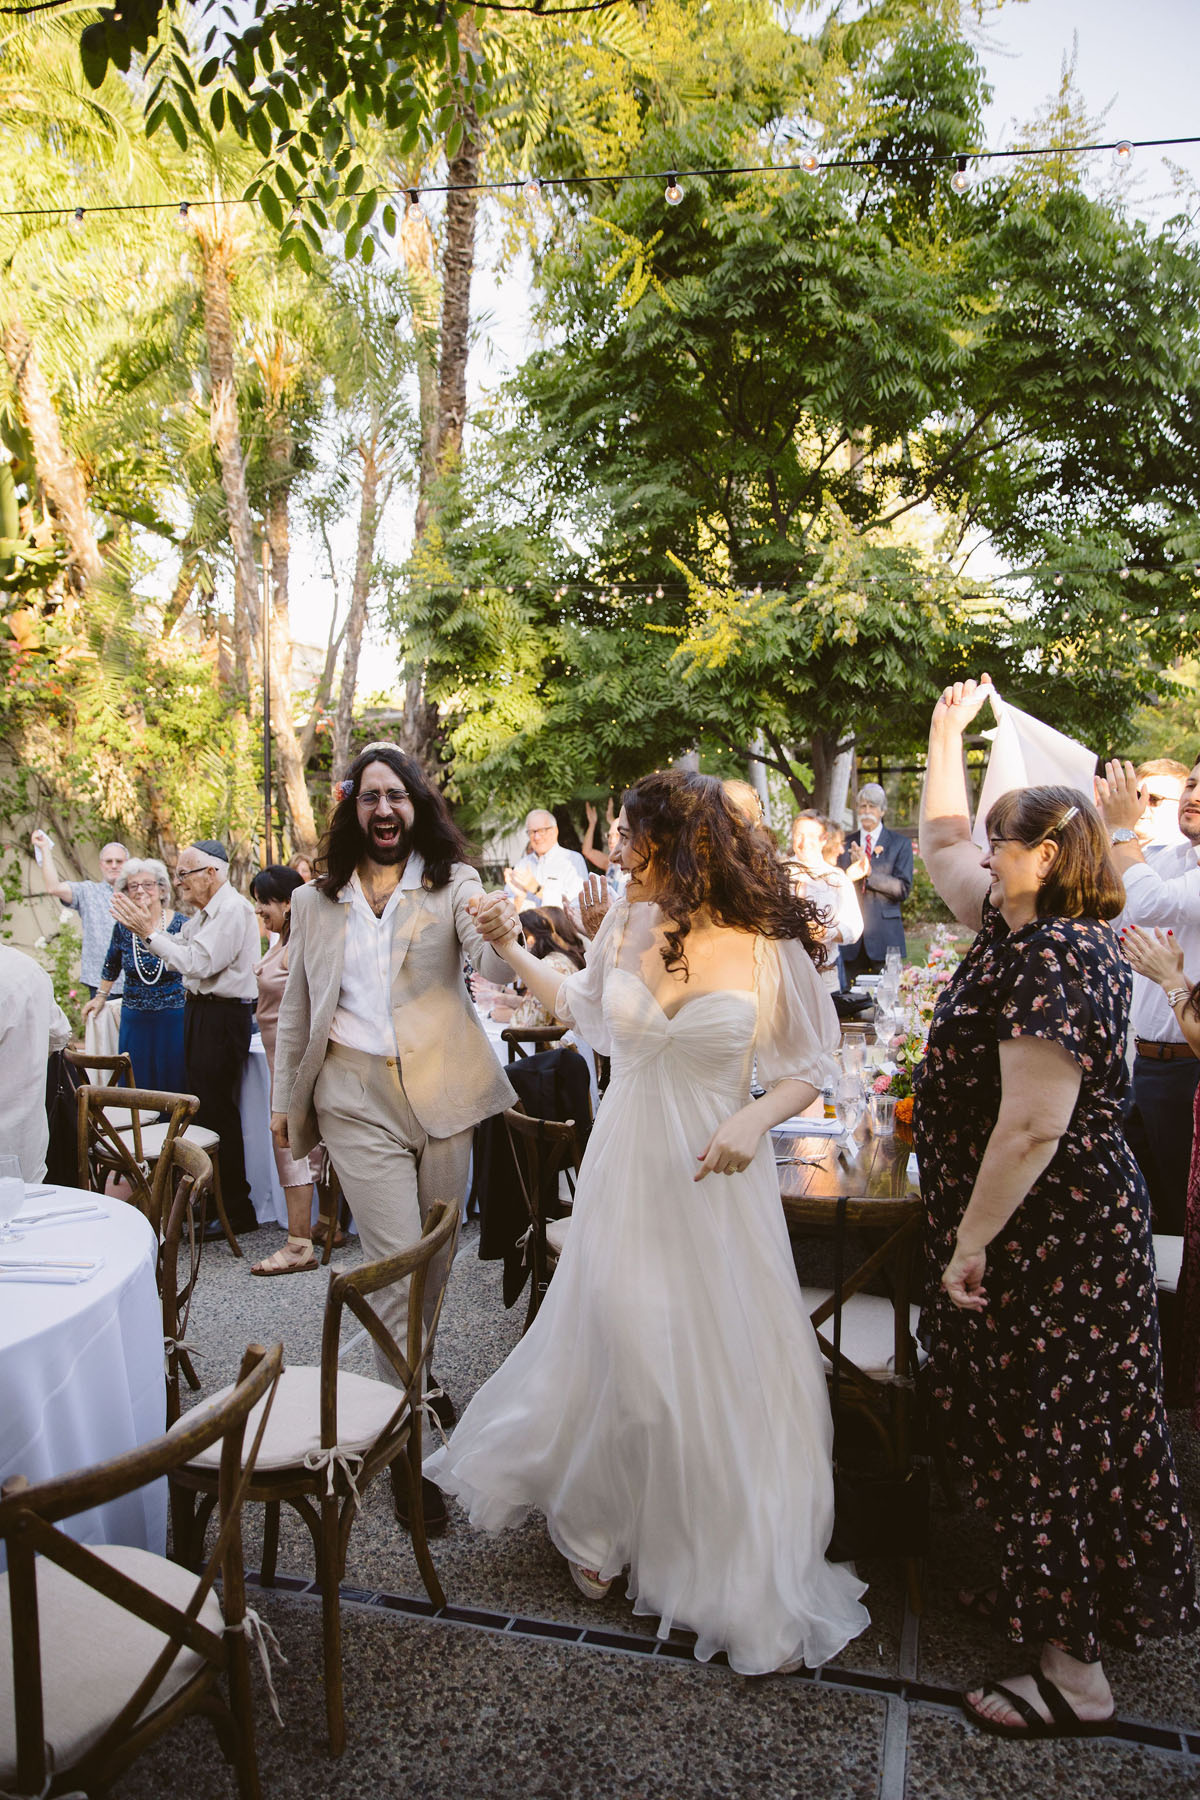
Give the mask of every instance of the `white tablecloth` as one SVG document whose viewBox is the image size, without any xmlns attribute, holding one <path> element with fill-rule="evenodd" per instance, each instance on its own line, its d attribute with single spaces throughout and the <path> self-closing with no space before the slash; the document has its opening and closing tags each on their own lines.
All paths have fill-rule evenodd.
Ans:
<svg viewBox="0 0 1200 1800">
<path fill-rule="evenodd" d="M 105 1265 L 87 1282 L 76 1285 L 0 1283 L 0 1482 L 20 1473 L 35 1482 L 111 1459 L 157 1437 L 165 1428 L 162 1314 L 155 1278 L 156 1241 L 148 1221 L 131 1205 L 108 1199 L 108 1217 L 51 1228 L 27 1228 L 22 1239 L 0 1255 L 103 1256 Z M 167 1497 L 165 1480 L 65 1522 L 63 1527 L 79 1542 L 127 1544 L 165 1553 Z M 95 1202 L 97 1197 L 59 1186 L 54 1198 Z"/>
<path fill-rule="evenodd" d="M 265 1048 L 256 1030 L 251 1037 L 250 1052 L 243 1077 L 239 1101 L 247 1178 L 256 1218 L 260 1224 L 273 1223 L 287 1228 L 286 1198 L 278 1177 L 270 1133 L 270 1075 Z"/>
</svg>

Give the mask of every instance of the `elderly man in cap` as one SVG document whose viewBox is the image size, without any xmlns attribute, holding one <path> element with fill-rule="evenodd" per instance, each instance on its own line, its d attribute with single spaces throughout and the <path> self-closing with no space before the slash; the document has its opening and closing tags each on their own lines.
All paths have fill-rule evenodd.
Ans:
<svg viewBox="0 0 1200 1800">
<path fill-rule="evenodd" d="M 845 979 L 851 984 L 857 974 L 881 968 L 890 947 L 898 948 L 902 957 L 907 952 L 900 907 L 911 890 L 914 872 L 912 840 L 905 834 L 887 828 L 882 821 L 887 802 L 884 788 L 876 783 L 866 783 L 857 794 L 858 831 L 851 833 L 838 862 L 856 884 L 863 917 L 863 934 L 856 944 L 842 945 L 840 956 Z"/>
<path fill-rule="evenodd" d="M 253 907 L 228 884 L 228 853 L 220 843 L 208 840 L 191 843 L 180 854 L 175 873 L 180 898 L 195 909 L 176 936 L 157 929 L 159 905 L 135 902 L 128 894 L 114 896 L 113 914 L 131 929 L 149 951 L 182 974 L 186 993 L 184 1024 L 187 1081 L 201 1103 L 196 1122 L 220 1134 L 220 1180 L 225 1209 L 233 1229 L 238 1235 L 258 1229 L 247 1182 L 238 1098 L 250 1043 L 252 1013 L 258 996 L 254 966 L 260 954 L 260 935 Z M 212 1220 L 208 1235 L 220 1235 L 220 1223 Z"/>
<path fill-rule="evenodd" d="M 506 868 L 504 872 L 506 888 L 520 906 L 555 906 L 568 909 L 576 903 L 588 875 L 587 866 L 581 854 L 566 849 L 559 844 L 559 827 L 553 812 L 536 808 L 527 815 L 525 823 L 530 849 L 514 869 Z"/>
</svg>

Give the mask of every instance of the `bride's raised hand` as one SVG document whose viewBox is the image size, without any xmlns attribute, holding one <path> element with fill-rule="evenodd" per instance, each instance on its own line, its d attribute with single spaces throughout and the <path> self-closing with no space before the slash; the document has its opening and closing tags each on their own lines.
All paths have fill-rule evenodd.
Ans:
<svg viewBox="0 0 1200 1800">
<path fill-rule="evenodd" d="M 733 1115 L 719 1126 L 698 1156 L 698 1168 L 694 1176 L 695 1181 L 701 1181 L 710 1173 L 729 1175 L 743 1172 L 753 1160 L 762 1137 L 762 1129 L 752 1120 L 747 1117 L 744 1109 Z"/>
</svg>

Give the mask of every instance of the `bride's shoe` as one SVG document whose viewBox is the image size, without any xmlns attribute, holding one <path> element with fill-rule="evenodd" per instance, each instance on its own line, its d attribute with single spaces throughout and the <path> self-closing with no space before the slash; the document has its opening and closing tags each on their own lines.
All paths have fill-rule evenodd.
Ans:
<svg viewBox="0 0 1200 1800">
<path fill-rule="evenodd" d="M 580 1592 L 590 1599 L 601 1600 L 606 1597 L 612 1585 L 611 1580 L 607 1581 L 600 1580 L 594 1573 L 583 1569 L 581 1565 L 568 1559 L 568 1566 L 572 1579 Z"/>
</svg>

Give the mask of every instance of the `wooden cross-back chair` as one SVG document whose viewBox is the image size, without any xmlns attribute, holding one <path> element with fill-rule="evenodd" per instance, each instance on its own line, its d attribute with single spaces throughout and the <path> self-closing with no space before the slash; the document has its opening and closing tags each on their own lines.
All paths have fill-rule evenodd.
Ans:
<svg viewBox="0 0 1200 1800">
<path fill-rule="evenodd" d="M 266 1504 L 260 1581 L 267 1587 L 274 1581 L 281 1504 L 293 1506 L 310 1531 L 322 1595 L 324 1679 L 330 1748 L 337 1755 L 345 1748 L 339 1584 L 344 1574 L 348 1542 L 355 1513 L 371 1480 L 387 1468 L 398 1500 L 406 1500 L 415 1557 L 429 1597 L 439 1609 L 446 1599 L 428 1550 L 421 1498 L 423 1396 L 458 1223 L 458 1202 L 440 1201 L 431 1210 L 419 1242 L 389 1258 L 331 1275 L 325 1310 L 320 1367 L 284 1368 L 273 1415 L 246 1498 Z M 174 1472 L 172 1508 L 176 1547 L 182 1555 L 197 1561 L 217 1490 L 218 1468 L 211 1448 Z M 347 1311 L 363 1326 L 395 1377 L 394 1382 L 356 1375 L 339 1368 L 338 1355 L 342 1318 Z M 373 1301 L 403 1281 L 408 1283 L 406 1345 L 402 1351 Z M 423 1318 L 431 1282 L 437 1282 L 428 1328 Z M 186 1413 L 175 1430 L 184 1430 L 193 1413 Z"/>
<path fill-rule="evenodd" d="M 550 1209 L 558 1205 L 559 1173 L 579 1170 L 579 1149 L 574 1120 L 558 1121 L 532 1117 L 519 1108 L 509 1108 L 503 1114 L 518 1182 L 529 1220 L 525 1244 L 530 1273 L 530 1294 L 523 1332 L 528 1330 L 540 1307 L 564 1244 L 571 1221 L 570 1214 L 555 1217 Z"/>
<path fill-rule="evenodd" d="M 188 1714 L 203 1712 L 212 1718 L 223 1752 L 234 1765 L 241 1800 L 261 1800 L 253 1724 L 240 1513 L 282 1365 L 282 1346 L 250 1346 L 242 1360 L 239 1379 L 219 1404 L 172 1433 L 99 1466 L 31 1486 L 18 1474 L 0 1489 L 0 1541 L 7 1547 L 8 1573 L 0 1577 L 0 1689 L 12 1694 L 12 1715 L 0 1709 L 0 1788 L 15 1795 L 50 1796 L 81 1789 L 99 1795 L 151 1742 Z M 83 1546 L 57 1528 L 60 1522 L 169 1475 L 178 1464 L 209 1448 L 218 1457 L 219 1527 L 211 1555 L 199 1576 L 148 1550 L 125 1546 Z M 257 1433 L 247 1434 L 247 1421 L 256 1407 L 262 1415 Z"/>
<path fill-rule="evenodd" d="M 201 1385 L 192 1364 L 192 1348 L 187 1342 L 191 1306 L 203 1248 L 207 1201 L 212 1190 L 213 1168 L 207 1153 L 177 1135 L 159 1161 L 167 1168 L 167 1190 L 170 1196 L 159 1246 L 158 1277 L 162 1305 L 168 1427 L 180 1417 L 179 1378 L 181 1371 L 191 1389 L 198 1390 Z"/>
<path fill-rule="evenodd" d="M 546 1026 L 519 1026 L 511 1025 L 502 1029 L 500 1035 L 507 1048 L 507 1061 L 511 1063 L 530 1054 L 553 1047 L 565 1037 L 568 1027 L 562 1025 Z"/>
<path fill-rule="evenodd" d="M 243 1252 L 228 1219 L 221 1189 L 219 1165 L 220 1137 L 211 1128 L 189 1121 L 184 1128 L 194 1145 L 207 1153 L 212 1161 L 212 1194 L 217 1217 L 229 1248 L 234 1256 L 241 1257 Z M 67 1061 L 81 1076 L 109 1072 L 112 1084 L 132 1087 L 136 1084 L 131 1059 L 124 1052 L 114 1057 L 68 1050 L 65 1055 Z M 168 1126 L 161 1120 L 151 1119 L 140 1124 L 139 1157 L 153 1165 L 167 1140 Z"/>
<path fill-rule="evenodd" d="M 93 1084 L 133 1087 L 135 1083 L 131 1057 L 126 1053 L 111 1055 L 77 1051 L 68 1049 L 64 1053 L 64 1058 L 68 1065 L 78 1073 L 82 1081 L 90 1081 L 94 1073 L 107 1079 Z"/>
<path fill-rule="evenodd" d="M 143 1211 L 161 1240 L 166 1191 L 172 1167 L 169 1153 L 172 1145 L 200 1106 L 196 1096 L 121 1086 L 82 1084 L 77 1091 L 77 1156 L 80 1187 L 104 1193 L 110 1175 L 129 1185 L 131 1201 Z M 146 1145 L 146 1135 L 152 1126 L 160 1127 L 159 1114 L 168 1114 L 165 1125 L 157 1130 L 153 1154 Z"/>
</svg>

